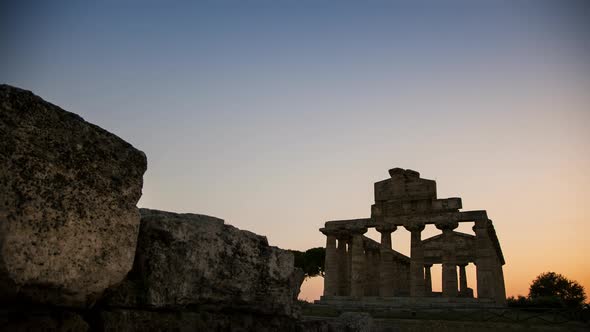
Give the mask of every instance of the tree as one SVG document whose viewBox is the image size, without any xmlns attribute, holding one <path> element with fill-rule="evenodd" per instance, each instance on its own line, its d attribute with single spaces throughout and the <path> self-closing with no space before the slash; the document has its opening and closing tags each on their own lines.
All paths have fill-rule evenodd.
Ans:
<svg viewBox="0 0 590 332">
<path fill-rule="evenodd" d="M 553 303 L 556 301 L 561 302 L 562 305 L 569 307 L 581 307 L 586 299 L 586 295 L 583 287 L 575 281 L 570 280 L 563 275 L 552 272 L 547 272 L 539 275 L 532 283 L 529 290 L 529 299 L 535 303 Z"/>
<path fill-rule="evenodd" d="M 319 275 L 323 277 L 324 275 L 325 248 L 319 247 L 315 248 L 311 248 L 304 252 L 292 250 L 290 251 L 294 254 L 295 262 L 295 267 L 301 268 L 305 274 L 305 278 L 313 277 Z"/>
<path fill-rule="evenodd" d="M 520 295 L 519 294 L 516 298 L 513 296 L 508 297 L 506 302 L 509 307 L 529 307 L 531 306 L 531 302 L 527 297 Z"/>
</svg>

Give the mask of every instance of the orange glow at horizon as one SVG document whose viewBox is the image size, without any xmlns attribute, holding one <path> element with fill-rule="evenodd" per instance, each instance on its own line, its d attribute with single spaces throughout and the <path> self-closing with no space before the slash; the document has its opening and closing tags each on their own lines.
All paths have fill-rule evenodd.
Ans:
<svg viewBox="0 0 590 332">
<path fill-rule="evenodd" d="M 528 261 L 528 265 L 522 266 L 514 264 L 503 265 L 507 297 L 520 295 L 527 296 L 530 285 L 535 278 L 542 273 L 551 271 L 559 273 L 571 280 L 578 282 L 584 287 L 587 296 L 589 295 L 590 277 L 590 272 L 584 256 L 585 252 L 574 252 L 567 256 L 562 258 L 561 251 L 553 252 L 549 250 L 542 250 L 538 253 L 532 253 L 528 251 L 521 251 L 509 256 L 518 258 L 522 255 L 535 254 L 539 256 L 545 255 L 546 259 L 536 259 Z M 299 299 L 310 302 L 318 300 L 323 293 L 323 277 L 315 277 L 306 279 L 302 284 Z M 432 290 L 438 292 L 442 291 L 442 277 L 440 264 L 436 264 L 431 268 Z M 474 264 L 469 264 L 466 268 L 468 287 L 473 289 L 475 298 L 477 297 L 476 270 Z M 409 247 L 409 234 L 399 234 L 399 227 L 394 242 L 394 249 L 409 256 L 409 249 L 399 244 L 406 239 Z M 471 223 L 463 223 L 456 231 L 473 234 L 470 230 Z M 423 239 L 436 235 L 437 231 L 428 227 L 423 233 Z M 370 230 L 366 235 L 379 242 L 378 233 L 374 230 Z M 568 239 L 563 239 L 565 243 L 558 244 L 565 247 Z M 577 260 L 581 264 L 571 264 Z M 506 245 L 505 247 L 511 248 L 514 246 Z M 585 301 L 590 303 L 590 297 Z M 504 248 L 504 255 L 507 255 Z"/>
</svg>

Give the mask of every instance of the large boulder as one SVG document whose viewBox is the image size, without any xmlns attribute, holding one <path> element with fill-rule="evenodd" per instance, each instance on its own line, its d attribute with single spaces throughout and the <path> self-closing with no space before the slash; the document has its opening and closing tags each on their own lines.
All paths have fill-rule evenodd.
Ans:
<svg viewBox="0 0 590 332">
<path fill-rule="evenodd" d="M 127 279 L 113 291 L 107 301 L 109 307 L 148 309 L 153 310 L 192 310 L 196 308 L 201 311 L 214 312 L 251 313 L 257 315 L 272 315 L 292 318 L 298 314 L 296 300 L 303 277 L 302 271 L 294 267 L 294 258 L 292 253 L 269 245 L 265 237 L 224 224 L 223 220 L 209 216 L 194 214 L 180 214 L 155 210 L 141 209 L 141 226 L 134 266 Z"/>
<path fill-rule="evenodd" d="M 77 307 L 90 305 L 107 287 L 120 282 L 131 268 L 135 252 L 140 216 L 136 204 L 141 195 L 143 174 L 146 170 L 146 155 L 125 141 L 76 115 L 44 101 L 30 92 L 0 84 L 0 297 L 1 301 L 12 303 L 18 300 Z"/>
</svg>

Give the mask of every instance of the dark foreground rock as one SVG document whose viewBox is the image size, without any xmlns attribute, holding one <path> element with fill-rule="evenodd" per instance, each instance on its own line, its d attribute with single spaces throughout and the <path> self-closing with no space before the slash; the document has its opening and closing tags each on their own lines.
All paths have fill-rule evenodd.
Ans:
<svg viewBox="0 0 590 332">
<path fill-rule="evenodd" d="M 60 308 L 52 307 L 29 307 L 27 308 L 8 308 L 0 309 L 0 331 L 23 332 L 49 331 L 62 332 L 84 332 L 90 329 L 89 325 L 79 313 Z"/>
<path fill-rule="evenodd" d="M 298 321 L 288 317 L 273 315 L 262 315 L 236 311 L 225 312 L 207 311 L 158 311 L 124 310 L 115 310 L 101 311 L 100 318 L 102 324 L 98 330 L 103 331 L 137 332 L 178 331 L 220 331 L 243 332 L 249 331 L 264 332 L 291 332 L 308 331 L 298 329 Z"/>
<path fill-rule="evenodd" d="M 103 313 L 101 318 L 106 326 L 128 326 L 132 331 L 137 326 L 135 322 L 145 322 L 154 326 L 177 324 L 173 318 L 175 314 L 182 315 L 189 325 L 198 326 L 202 324 L 211 328 L 200 327 L 196 330 L 255 330 L 246 328 L 261 324 L 256 330 L 267 324 L 272 332 L 271 326 L 290 323 L 300 315 L 296 300 L 303 277 L 302 271 L 295 268 L 293 255 L 288 251 L 269 246 L 265 237 L 224 224 L 223 220 L 209 216 L 193 214 L 180 214 L 155 210 L 141 209 L 141 226 L 134 266 L 127 279 L 108 293 L 103 304 L 108 310 Z"/>
<path fill-rule="evenodd" d="M 307 318 L 306 320 L 299 321 L 297 326 L 298 331 L 305 332 L 368 332 L 375 331 L 373 328 L 373 319 L 370 314 L 361 312 L 343 312 L 340 316 L 333 318 L 325 318 L 315 317 L 312 319 Z M 376 330 L 379 332 L 396 332 L 399 330 Z"/>
<path fill-rule="evenodd" d="M 120 282 L 132 267 L 139 227 L 139 214 L 136 204 L 141 195 L 143 174 L 146 170 L 146 155 L 118 137 L 84 120 L 80 117 L 47 102 L 27 91 L 0 84 L 0 302 L 9 303 L 22 300 L 29 302 L 76 307 L 84 307 L 93 303 L 106 288 Z"/>
</svg>

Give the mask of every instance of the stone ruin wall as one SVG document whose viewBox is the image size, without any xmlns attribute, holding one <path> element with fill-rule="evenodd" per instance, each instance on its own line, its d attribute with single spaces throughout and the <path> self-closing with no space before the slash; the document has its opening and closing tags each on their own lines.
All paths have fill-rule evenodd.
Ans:
<svg viewBox="0 0 590 332">
<path fill-rule="evenodd" d="M 342 300 L 352 300 L 361 301 L 365 298 L 376 297 L 386 301 L 430 305 L 434 303 L 430 298 L 441 295 L 449 303 L 457 302 L 459 298 L 473 298 L 473 290 L 467 287 L 465 267 L 471 263 L 476 264 L 478 300 L 469 302 L 465 299 L 462 303 L 470 305 L 504 306 L 506 297 L 502 267 L 505 263 L 501 249 L 492 221 L 488 219 L 486 211 L 460 211 L 462 204 L 461 198 L 437 198 L 435 181 L 421 178 L 417 171 L 394 168 L 389 171 L 390 178 L 374 184 L 375 202 L 371 207 L 371 218 L 329 221 L 319 230 L 326 235 L 326 250 L 324 294 L 319 303 L 337 303 Z M 391 234 L 399 229 L 405 229 L 411 233 L 411 254 L 407 257 L 392 249 Z M 442 264 L 442 294 L 432 293 L 430 268 L 435 264 Z M 429 239 L 422 239 L 422 232 L 426 225 L 435 225 L 442 233 Z M 454 232 L 460 222 L 472 222 L 475 235 Z M 363 235 L 369 228 L 375 228 L 381 235 L 380 243 L 368 239 Z M 415 301 L 404 302 L 403 297 L 410 297 Z"/>
</svg>

